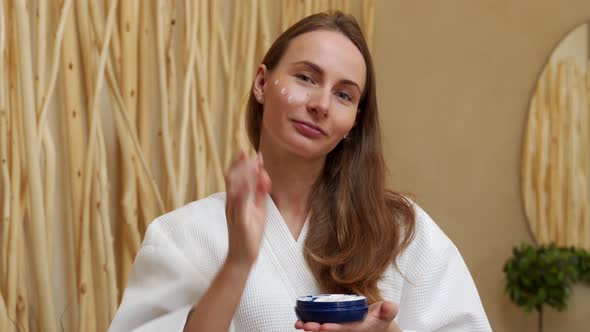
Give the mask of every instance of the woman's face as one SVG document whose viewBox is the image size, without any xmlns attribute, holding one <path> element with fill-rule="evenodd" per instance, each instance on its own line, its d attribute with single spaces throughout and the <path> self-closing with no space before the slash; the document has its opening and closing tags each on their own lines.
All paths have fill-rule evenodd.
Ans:
<svg viewBox="0 0 590 332">
<path fill-rule="evenodd" d="M 254 94 L 263 105 L 263 115 L 260 148 L 275 148 L 284 149 L 301 157 L 314 159 L 324 157 L 338 144 L 354 125 L 359 103 L 366 79 L 366 68 L 363 56 L 354 44 L 345 36 L 338 32 L 321 30 L 305 33 L 293 39 L 276 68 L 269 72 L 263 64 L 259 68 L 254 87 Z"/>
</svg>

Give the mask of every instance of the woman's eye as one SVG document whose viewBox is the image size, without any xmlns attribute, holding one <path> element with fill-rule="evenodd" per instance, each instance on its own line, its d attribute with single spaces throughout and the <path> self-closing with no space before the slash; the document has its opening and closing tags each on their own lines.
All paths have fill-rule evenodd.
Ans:
<svg viewBox="0 0 590 332">
<path fill-rule="evenodd" d="M 352 100 L 352 96 L 347 93 L 343 92 L 337 92 L 336 94 L 338 98 L 342 99 L 343 100 L 351 102 Z"/>
<path fill-rule="evenodd" d="M 315 83 L 311 77 L 307 75 L 303 74 L 299 74 L 295 76 L 302 81 L 309 83 L 315 84 L 313 83 Z"/>
</svg>

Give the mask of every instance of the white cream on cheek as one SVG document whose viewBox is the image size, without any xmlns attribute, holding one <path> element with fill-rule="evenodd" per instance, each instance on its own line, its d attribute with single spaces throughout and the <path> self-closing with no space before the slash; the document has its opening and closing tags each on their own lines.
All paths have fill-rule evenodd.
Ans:
<svg viewBox="0 0 590 332">
<path fill-rule="evenodd" d="M 309 92 L 301 91 L 292 91 L 289 95 L 287 100 L 289 104 L 299 104 L 304 105 L 302 104 L 307 104 L 310 98 L 310 94 Z"/>
<path fill-rule="evenodd" d="M 287 103 L 294 105 L 304 105 L 309 101 L 311 97 L 311 93 L 308 88 L 299 86 L 279 86 L 280 81 L 281 80 L 277 79 L 272 83 L 280 89 L 280 94 L 287 97 L 286 98 Z"/>
<path fill-rule="evenodd" d="M 290 104 L 298 104 L 302 105 L 307 103 L 309 101 L 310 97 L 310 93 L 308 92 L 300 91 L 300 89 L 296 89 L 292 88 L 293 89 L 282 88 L 281 90 L 281 94 L 287 96 L 287 102 Z"/>
</svg>

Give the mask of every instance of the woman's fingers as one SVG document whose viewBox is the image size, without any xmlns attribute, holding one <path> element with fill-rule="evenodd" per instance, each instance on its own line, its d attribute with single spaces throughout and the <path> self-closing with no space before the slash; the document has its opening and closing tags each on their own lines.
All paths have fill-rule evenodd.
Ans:
<svg viewBox="0 0 590 332">
<path fill-rule="evenodd" d="M 248 158 L 244 152 L 240 152 L 233 161 L 225 176 L 227 195 L 226 212 L 228 217 L 232 220 L 236 218 L 240 220 L 246 216 L 240 216 L 248 210 L 247 206 L 251 201 L 258 210 L 265 209 L 266 200 L 266 196 L 271 187 L 271 181 L 269 175 L 264 169 L 264 163 L 261 152 Z"/>
<path fill-rule="evenodd" d="M 256 181 L 260 168 L 256 157 L 247 158 L 245 153 L 241 152 L 231 165 L 225 175 L 226 188 L 229 196 L 234 199 L 243 199 L 247 198 L 249 193 L 253 193 L 256 186 Z"/>
<path fill-rule="evenodd" d="M 241 165 L 243 165 L 246 160 L 246 156 L 244 152 L 240 151 L 233 160 L 225 173 L 225 179 L 226 189 L 228 196 L 233 197 L 235 196 L 239 188 L 236 184 L 236 174 Z"/>
<path fill-rule="evenodd" d="M 225 177 L 227 196 L 225 209 L 228 228 L 229 249 L 228 256 L 231 259 L 252 264 L 258 255 L 266 218 L 266 211 L 265 196 L 270 187 L 270 179 L 263 169 L 261 156 L 246 157 L 245 153 L 240 152 L 226 172 Z"/>
<path fill-rule="evenodd" d="M 306 322 L 308 323 L 304 323 L 303 328 L 304 331 L 320 331 L 320 330 L 322 326 L 321 324 L 313 322 Z"/>
<path fill-rule="evenodd" d="M 303 329 L 304 324 L 301 320 L 297 320 L 294 326 L 295 326 L 296 329 Z"/>
<path fill-rule="evenodd" d="M 310 322 L 304 323 L 299 320 L 295 323 L 295 328 L 307 331 L 329 331 L 336 332 L 371 331 L 384 331 L 389 327 L 390 327 L 398 312 L 398 306 L 394 303 L 387 301 L 380 302 L 374 303 L 369 307 L 369 313 L 371 316 L 366 318 L 364 321 L 349 323 L 338 324 L 336 323 L 327 323 L 321 324 Z"/>
<path fill-rule="evenodd" d="M 257 159 L 260 165 L 263 167 L 264 163 L 263 156 L 261 152 L 258 152 L 257 155 Z"/>
<path fill-rule="evenodd" d="M 398 310 L 398 306 L 392 302 L 386 301 L 381 304 L 381 305 L 379 309 L 379 319 L 383 321 L 390 322 L 397 316 Z"/>
<path fill-rule="evenodd" d="M 257 158 L 258 170 L 258 174 L 256 186 L 256 205 L 262 203 L 266 198 L 266 193 L 270 192 L 271 186 L 271 182 L 270 177 L 264 168 L 264 163 L 262 153 L 258 151 Z"/>
<path fill-rule="evenodd" d="M 255 202 L 255 206 L 259 207 L 265 202 L 267 193 L 270 192 L 271 186 L 271 182 L 270 178 L 268 174 L 264 169 L 260 169 L 258 176 L 258 179 L 256 187 Z"/>
<path fill-rule="evenodd" d="M 310 331 L 320 331 L 320 329 L 322 326 L 318 323 L 311 323 L 313 322 L 304 323 L 303 321 L 299 320 L 297 320 L 295 324 L 295 328 L 299 330 Z"/>
<path fill-rule="evenodd" d="M 246 160 L 247 157 L 246 152 L 243 151 L 243 150 L 236 153 L 236 154 L 230 165 L 229 169 L 232 169 L 234 166 L 243 161 Z"/>
</svg>

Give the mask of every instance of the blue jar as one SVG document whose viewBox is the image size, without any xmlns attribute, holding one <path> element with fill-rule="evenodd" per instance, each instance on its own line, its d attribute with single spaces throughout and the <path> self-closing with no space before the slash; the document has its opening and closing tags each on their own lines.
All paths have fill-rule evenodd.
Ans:
<svg viewBox="0 0 590 332">
<path fill-rule="evenodd" d="M 342 294 L 321 294 L 319 295 L 310 295 L 298 298 L 295 309 L 297 317 L 303 322 L 330 323 L 349 323 L 364 320 L 368 311 L 368 304 L 365 296 Z"/>
</svg>

